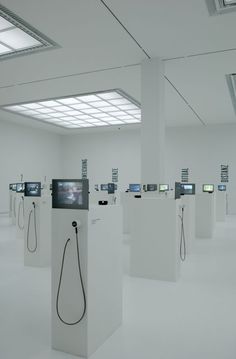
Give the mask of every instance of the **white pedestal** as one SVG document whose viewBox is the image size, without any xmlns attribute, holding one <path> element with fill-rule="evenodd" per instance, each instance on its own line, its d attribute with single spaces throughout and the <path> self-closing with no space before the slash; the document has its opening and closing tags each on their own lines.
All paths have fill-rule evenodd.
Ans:
<svg viewBox="0 0 236 359">
<path fill-rule="evenodd" d="M 194 244 L 196 237 L 195 218 L 196 214 L 195 213 L 195 195 L 185 195 L 181 197 L 182 203 L 185 206 L 184 211 L 184 227 L 185 231 L 186 247 L 186 252 L 187 254 L 191 254 L 194 246 Z"/>
<path fill-rule="evenodd" d="M 219 191 L 217 192 L 216 193 L 216 221 L 224 222 L 226 219 L 226 192 L 224 191 Z"/>
<path fill-rule="evenodd" d="M 84 210 L 52 209 L 52 348 L 75 355 L 86 357 L 90 355 L 120 326 L 122 319 L 122 270 L 121 247 L 122 236 L 121 229 L 121 210 L 119 206 L 91 206 L 89 211 Z M 63 250 L 67 239 L 72 239 L 66 251 L 59 302 L 60 314 L 68 321 L 73 321 L 80 317 L 83 307 L 83 300 L 81 286 L 78 275 L 75 230 L 72 226 L 72 221 L 81 222 L 81 227 L 78 232 L 82 275 L 85 288 L 87 303 L 87 308 L 85 316 L 79 324 L 72 326 L 65 325 L 59 320 L 56 310 L 56 299 L 61 268 Z"/>
<path fill-rule="evenodd" d="M 180 258 L 179 254 L 180 242 L 180 221 L 178 216 L 179 210 L 180 200 L 166 199 L 153 199 L 137 199 L 132 202 L 132 207 L 130 219 L 130 235 L 131 239 L 130 260 L 130 267 L 131 275 L 139 277 L 170 281 L 175 281 L 178 279 L 180 270 Z"/>
<path fill-rule="evenodd" d="M 12 224 L 15 225 L 16 223 L 17 210 L 16 203 L 16 198 L 17 194 L 16 191 L 13 191 L 12 194 Z"/>
<path fill-rule="evenodd" d="M 12 204 L 13 200 L 13 191 L 11 190 L 9 190 L 9 217 L 12 218 L 12 212 L 13 202 Z"/>
<path fill-rule="evenodd" d="M 24 238 L 24 194 L 22 193 L 16 193 L 16 237 L 22 239 Z"/>
<path fill-rule="evenodd" d="M 133 200 L 137 200 L 133 197 L 136 195 L 140 195 L 140 193 L 130 192 L 121 192 L 120 195 L 120 200 L 122 208 L 123 218 L 122 223 L 123 221 L 123 234 L 129 234 L 130 232 L 130 218 L 131 204 Z"/>
<path fill-rule="evenodd" d="M 28 266 L 45 267 L 49 266 L 51 261 L 51 197 L 24 197 L 25 211 L 24 224 L 24 264 Z M 29 231 L 28 242 L 30 250 L 34 249 L 36 241 L 35 235 L 34 218 L 34 212 L 32 212 L 29 226 L 29 215 L 31 210 L 35 210 L 33 208 L 32 202 L 35 202 L 36 227 L 37 241 L 37 248 L 35 252 L 31 253 L 27 246 L 27 241 L 28 225 L 29 227 Z"/>
<path fill-rule="evenodd" d="M 216 220 L 215 213 L 215 195 L 213 194 L 203 193 L 201 194 L 196 194 L 196 228 L 196 237 L 199 238 L 212 238 L 214 230 Z"/>
</svg>

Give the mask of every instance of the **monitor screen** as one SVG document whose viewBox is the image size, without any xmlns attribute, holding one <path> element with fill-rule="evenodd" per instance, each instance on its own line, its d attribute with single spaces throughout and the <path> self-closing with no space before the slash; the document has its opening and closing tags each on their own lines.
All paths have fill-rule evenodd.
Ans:
<svg viewBox="0 0 236 359">
<path fill-rule="evenodd" d="M 24 183 L 17 183 L 16 186 L 16 192 L 19 193 L 24 193 L 24 187 L 25 187 Z"/>
<path fill-rule="evenodd" d="M 87 179 L 53 179 L 52 184 L 52 207 L 54 208 L 75 209 L 79 209 L 88 210 L 89 205 L 89 201 L 88 197 L 89 193 L 89 183 Z"/>
<path fill-rule="evenodd" d="M 180 182 L 175 182 L 175 199 L 177 199 L 181 198 L 182 187 Z"/>
<path fill-rule="evenodd" d="M 25 182 L 25 196 L 28 197 L 40 197 L 41 195 L 41 182 Z"/>
<path fill-rule="evenodd" d="M 101 191 L 108 191 L 108 184 L 101 184 L 100 187 Z"/>
<path fill-rule="evenodd" d="M 213 193 L 214 191 L 214 185 L 212 184 L 203 184 L 203 192 Z"/>
<path fill-rule="evenodd" d="M 157 184 L 147 184 L 147 191 L 157 191 Z"/>
<path fill-rule="evenodd" d="M 12 184 L 9 184 L 9 190 L 12 190 Z"/>
<path fill-rule="evenodd" d="M 181 186 L 181 195 L 194 195 L 195 193 L 195 184 L 189 183 L 182 183 Z"/>
<path fill-rule="evenodd" d="M 169 191 L 169 185 L 167 184 L 159 184 L 159 192 L 164 192 Z"/>
<path fill-rule="evenodd" d="M 224 185 L 220 184 L 219 186 L 218 184 L 218 191 L 226 191 L 226 185 Z"/>
<path fill-rule="evenodd" d="M 113 183 L 108 183 L 108 194 L 114 194 L 115 192 L 115 184 Z"/>
<path fill-rule="evenodd" d="M 129 184 L 129 191 L 132 192 L 140 192 L 141 190 L 141 185 L 139 184 Z"/>
<path fill-rule="evenodd" d="M 12 184 L 12 191 L 16 191 L 16 184 Z"/>
</svg>

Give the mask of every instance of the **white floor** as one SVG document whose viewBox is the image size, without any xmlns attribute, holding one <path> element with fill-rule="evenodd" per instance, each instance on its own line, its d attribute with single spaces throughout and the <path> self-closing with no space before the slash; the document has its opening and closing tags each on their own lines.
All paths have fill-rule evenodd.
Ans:
<svg viewBox="0 0 236 359">
<path fill-rule="evenodd" d="M 123 325 L 90 359 L 236 359 L 236 217 L 229 217 L 225 224 L 217 224 L 215 238 L 211 240 L 197 240 L 194 253 L 182 266 L 181 280 L 177 283 L 169 283 L 124 277 L 124 312 Z M 9 219 L 2 217 L 0 221 L 0 359 L 71 359 L 76 357 L 50 350 L 50 269 L 27 268 L 23 266 L 23 241 L 15 238 L 15 228 L 9 225 Z"/>
</svg>

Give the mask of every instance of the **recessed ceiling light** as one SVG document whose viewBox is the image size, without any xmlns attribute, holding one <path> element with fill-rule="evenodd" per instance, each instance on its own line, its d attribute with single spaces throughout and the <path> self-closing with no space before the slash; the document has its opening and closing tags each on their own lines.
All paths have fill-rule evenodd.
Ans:
<svg viewBox="0 0 236 359">
<path fill-rule="evenodd" d="M 99 92 L 94 94 L 70 96 L 70 97 L 51 99 L 27 103 L 2 106 L 1 108 L 8 111 L 16 113 L 39 120 L 45 121 L 66 128 L 94 127 L 99 126 L 103 126 L 124 125 L 130 123 L 139 123 L 141 120 L 141 111 L 139 103 L 120 90 L 111 90 L 113 91 Z M 101 102 L 103 103 L 103 107 L 101 107 Z"/>
<path fill-rule="evenodd" d="M 38 31 L 10 11 L 6 8 L 0 4 L 0 59 L 9 58 L 7 57 L 23 54 L 31 53 L 31 52 L 55 47 L 57 45 L 43 35 Z"/>
</svg>

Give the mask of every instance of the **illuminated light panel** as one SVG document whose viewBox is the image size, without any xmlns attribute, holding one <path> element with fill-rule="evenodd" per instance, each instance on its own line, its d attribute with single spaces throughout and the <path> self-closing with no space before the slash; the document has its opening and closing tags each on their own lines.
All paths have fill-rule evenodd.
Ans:
<svg viewBox="0 0 236 359">
<path fill-rule="evenodd" d="M 23 116 L 28 117 L 57 126 L 67 128 L 76 128 L 97 127 L 141 123 L 141 113 L 140 104 L 126 94 L 119 90 L 113 90 L 99 93 L 78 96 L 80 95 L 62 98 L 42 100 L 35 102 L 3 106 L 0 108 Z"/>
<path fill-rule="evenodd" d="M 54 47 L 55 45 L 53 42 L 43 35 L 37 30 L 32 27 L 23 20 L 0 4 L 0 59 L 9 58 L 7 57 L 23 54 L 30 53 L 34 51 Z"/>
</svg>

